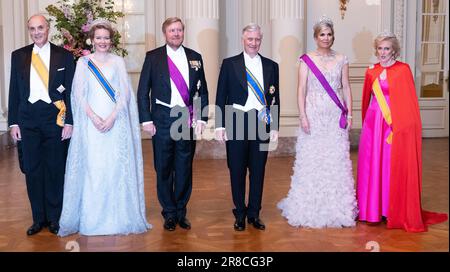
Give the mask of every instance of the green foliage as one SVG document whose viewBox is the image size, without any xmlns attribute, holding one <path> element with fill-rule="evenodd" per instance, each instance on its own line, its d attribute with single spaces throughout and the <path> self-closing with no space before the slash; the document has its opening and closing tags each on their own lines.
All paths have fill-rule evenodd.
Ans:
<svg viewBox="0 0 450 272">
<path fill-rule="evenodd" d="M 88 36 L 89 28 L 92 22 L 97 19 L 102 18 L 107 20 L 113 24 L 117 23 L 117 19 L 124 17 L 124 13 L 114 11 L 114 0 L 78 0 L 72 4 L 70 0 L 59 0 L 56 5 L 50 5 L 45 8 L 52 18 L 50 20 L 55 22 L 55 26 L 59 33 L 52 37 L 52 41 L 62 46 L 73 54 L 76 59 L 89 53 L 92 49 L 91 43 Z M 128 54 L 127 50 L 120 46 L 121 35 L 116 30 L 114 36 L 111 40 L 111 50 L 116 54 L 124 57 Z"/>
</svg>

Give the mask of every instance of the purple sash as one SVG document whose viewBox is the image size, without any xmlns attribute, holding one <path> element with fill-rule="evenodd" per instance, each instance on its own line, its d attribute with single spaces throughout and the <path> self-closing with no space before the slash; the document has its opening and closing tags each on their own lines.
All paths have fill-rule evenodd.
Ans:
<svg viewBox="0 0 450 272">
<path fill-rule="evenodd" d="M 346 106 L 344 100 L 344 105 L 342 104 L 334 91 L 318 68 L 315 64 L 307 54 L 305 54 L 300 57 L 307 65 L 319 81 L 329 95 L 333 101 L 341 110 L 342 111 L 340 119 L 339 124 L 342 129 L 345 129 L 347 126 L 347 118 L 348 110 Z"/>
<path fill-rule="evenodd" d="M 189 128 L 192 125 L 193 109 L 192 105 L 190 105 L 189 100 L 190 97 L 188 87 L 181 73 L 169 56 L 167 56 L 170 77 L 174 83 L 178 90 L 186 106 L 188 107 L 189 111 Z"/>
</svg>

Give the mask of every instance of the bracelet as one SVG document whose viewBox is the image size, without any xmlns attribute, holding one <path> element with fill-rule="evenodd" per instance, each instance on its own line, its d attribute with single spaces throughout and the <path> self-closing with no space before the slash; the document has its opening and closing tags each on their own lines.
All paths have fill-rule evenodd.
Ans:
<svg viewBox="0 0 450 272">
<path fill-rule="evenodd" d="M 353 118 L 350 114 L 349 116 L 348 114 L 347 119 L 352 119 Z"/>
</svg>

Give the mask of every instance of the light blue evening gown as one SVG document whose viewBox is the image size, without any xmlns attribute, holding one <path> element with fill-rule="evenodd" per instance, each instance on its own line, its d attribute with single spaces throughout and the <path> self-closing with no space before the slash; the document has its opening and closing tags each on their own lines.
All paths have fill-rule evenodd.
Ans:
<svg viewBox="0 0 450 272">
<path fill-rule="evenodd" d="M 113 102 L 90 71 L 86 61 L 94 55 L 79 58 L 72 87 L 73 133 L 69 148 L 65 176 L 63 207 L 60 222 L 59 236 L 66 236 L 77 232 L 83 235 L 105 235 L 141 233 L 146 231 L 152 227 L 147 221 L 144 194 L 143 163 L 140 131 L 136 101 L 126 69 L 123 58 L 110 53 L 107 61 L 100 63 L 93 60 L 116 91 L 117 104 Z M 117 117 L 111 130 L 105 133 L 98 132 L 84 110 L 87 103 L 97 115 L 105 120 L 117 106 Z"/>
</svg>

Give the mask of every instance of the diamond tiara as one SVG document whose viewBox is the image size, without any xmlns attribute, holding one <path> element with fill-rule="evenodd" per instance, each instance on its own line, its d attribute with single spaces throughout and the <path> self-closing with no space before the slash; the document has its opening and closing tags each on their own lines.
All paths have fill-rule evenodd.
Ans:
<svg viewBox="0 0 450 272">
<path fill-rule="evenodd" d="M 99 18 L 92 21 L 92 22 L 90 26 L 90 29 L 96 25 L 104 25 L 110 28 L 112 28 L 111 22 L 104 18 Z"/>
<path fill-rule="evenodd" d="M 376 36 L 379 38 L 396 38 L 396 35 L 390 31 L 389 30 L 385 30 L 383 31 Z"/>
<path fill-rule="evenodd" d="M 333 22 L 330 18 L 325 15 L 322 15 L 320 19 L 313 25 L 313 29 L 317 28 L 319 26 L 324 25 L 328 25 L 332 27 L 333 27 Z"/>
</svg>

